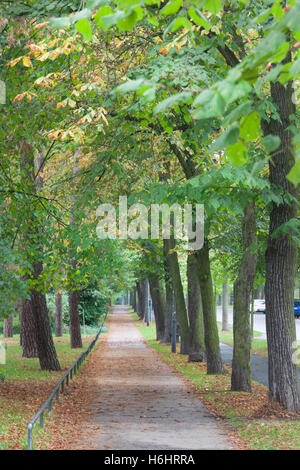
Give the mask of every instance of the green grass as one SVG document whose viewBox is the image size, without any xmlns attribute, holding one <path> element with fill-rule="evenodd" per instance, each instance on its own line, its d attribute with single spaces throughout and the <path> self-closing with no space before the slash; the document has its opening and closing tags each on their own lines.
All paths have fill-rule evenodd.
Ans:
<svg viewBox="0 0 300 470">
<path fill-rule="evenodd" d="M 259 339 L 259 336 L 261 336 L 261 332 L 254 331 L 253 333 L 252 348 L 252 353 L 254 353 L 262 355 L 267 358 L 267 343 L 266 339 Z M 228 331 L 222 331 L 220 322 L 219 324 L 218 322 L 219 336 L 220 341 L 231 346 L 233 346 L 233 331 L 232 326 L 231 328 L 230 326 Z"/>
<path fill-rule="evenodd" d="M 253 388 L 252 393 L 236 392 L 231 392 L 230 387 L 231 376 L 230 368 L 226 366 L 228 373 L 224 375 L 206 375 L 206 365 L 202 363 L 188 363 L 186 355 L 172 353 L 170 345 L 161 344 L 155 340 L 155 326 L 147 327 L 134 313 L 134 318 L 143 336 L 151 347 L 159 354 L 161 358 L 178 371 L 186 378 L 199 396 L 201 400 L 214 415 L 226 425 L 237 440 L 242 448 L 257 450 L 300 450 L 300 418 L 284 412 L 281 408 L 268 404 L 268 393 L 267 388 L 260 384 L 253 382 Z M 232 331 L 230 332 L 220 333 L 221 341 L 232 344 Z M 265 341 L 254 339 L 253 348 L 264 350 Z M 258 416 L 262 416 L 259 420 Z"/>
</svg>

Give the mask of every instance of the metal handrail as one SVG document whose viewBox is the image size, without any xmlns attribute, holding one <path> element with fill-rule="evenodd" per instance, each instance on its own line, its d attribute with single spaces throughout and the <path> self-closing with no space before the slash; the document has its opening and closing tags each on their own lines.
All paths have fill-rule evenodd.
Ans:
<svg viewBox="0 0 300 470">
<path fill-rule="evenodd" d="M 32 451 L 32 441 L 33 427 L 35 423 L 39 418 L 40 422 L 40 428 L 43 428 L 44 424 L 44 413 L 47 408 L 50 414 L 52 407 L 52 402 L 55 396 L 56 402 L 60 401 L 59 400 L 59 392 L 64 393 L 65 385 L 69 385 L 69 381 L 73 379 L 73 371 L 75 376 L 82 362 L 84 361 L 93 348 L 98 339 L 100 335 L 105 321 L 108 314 L 107 311 L 95 337 L 86 349 L 69 368 L 67 371 L 57 384 L 47 399 L 31 421 L 29 422 L 27 427 L 28 431 L 28 438 L 27 449 Z"/>
</svg>

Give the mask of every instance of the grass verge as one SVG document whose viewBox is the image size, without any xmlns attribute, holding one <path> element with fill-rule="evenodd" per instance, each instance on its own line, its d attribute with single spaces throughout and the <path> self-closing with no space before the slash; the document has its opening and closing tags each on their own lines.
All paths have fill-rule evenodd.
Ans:
<svg viewBox="0 0 300 470">
<path fill-rule="evenodd" d="M 268 356 L 267 347 L 267 343 L 266 339 L 259 339 L 259 335 L 260 337 L 262 333 L 254 331 L 253 333 L 252 346 L 252 353 L 260 355 L 266 357 Z M 218 323 L 219 335 L 219 337 L 220 341 L 231 346 L 233 346 L 233 330 L 232 326 L 230 326 L 228 331 L 222 331 L 221 327 L 221 323 Z"/>
<path fill-rule="evenodd" d="M 69 337 L 54 338 L 55 345 L 59 361 L 62 369 L 56 372 L 41 371 L 38 359 L 25 359 L 21 357 L 22 353 L 18 337 L 4 339 L 7 346 L 5 365 L 0 365 L 0 372 L 5 376 L 5 380 L 0 383 L 0 450 L 14 450 L 27 448 L 27 425 L 48 397 L 56 384 L 70 366 L 88 346 L 94 337 L 94 335 L 82 337 L 83 347 L 79 349 L 71 349 Z M 62 404 L 56 405 L 53 401 L 53 411 L 51 415 L 45 414 L 45 427 L 40 430 L 38 421 L 34 427 L 33 440 L 35 448 L 46 449 L 50 434 L 48 424 L 51 420 L 51 416 L 55 414 L 55 409 Z M 70 382 L 70 386 L 66 388 L 65 396 L 78 386 L 80 374 Z M 89 356 L 81 367 L 84 368 L 89 360 Z M 68 398 L 62 397 L 61 402 L 67 402 Z M 65 403 L 64 406 L 69 406 Z"/>
<path fill-rule="evenodd" d="M 268 399 L 268 391 L 266 387 L 253 381 L 252 393 L 230 391 L 230 368 L 226 366 L 227 373 L 223 375 L 206 375 L 206 363 L 188 363 L 186 355 L 171 353 L 170 345 L 162 344 L 155 340 L 155 326 L 147 327 L 134 313 L 134 318 L 143 336 L 148 343 L 160 356 L 166 362 L 175 370 L 180 373 L 184 379 L 195 392 L 213 415 L 226 426 L 231 438 L 239 448 L 253 450 L 298 450 L 300 446 L 300 414 L 296 415 L 287 412 L 277 404 L 269 404 Z"/>
</svg>

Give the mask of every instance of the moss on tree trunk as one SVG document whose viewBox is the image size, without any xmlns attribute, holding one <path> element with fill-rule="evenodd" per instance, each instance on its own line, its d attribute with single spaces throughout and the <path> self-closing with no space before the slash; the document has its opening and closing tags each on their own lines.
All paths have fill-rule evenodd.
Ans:
<svg viewBox="0 0 300 470">
<path fill-rule="evenodd" d="M 251 340 L 250 311 L 249 313 L 251 291 L 252 291 L 256 267 L 257 257 L 256 253 L 251 252 L 250 245 L 255 245 L 257 240 L 256 231 L 255 204 L 251 201 L 245 209 L 244 212 L 242 227 L 243 241 L 243 255 L 240 265 L 239 274 L 234 284 L 233 324 L 233 335 L 234 341 L 231 382 L 231 390 L 236 391 L 240 391 L 251 392 Z"/>
</svg>

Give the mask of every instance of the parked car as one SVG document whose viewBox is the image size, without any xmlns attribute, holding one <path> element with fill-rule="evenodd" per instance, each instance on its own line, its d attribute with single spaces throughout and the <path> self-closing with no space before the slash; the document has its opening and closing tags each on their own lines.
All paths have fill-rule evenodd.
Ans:
<svg viewBox="0 0 300 470">
<path fill-rule="evenodd" d="M 263 299 L 254 299 L 254 311 L 257 312 L 261 312 L 265 313 L 265 300 Z"/>
<path fill-rule="evenodd" d="M 296 318 L 300 318 L 300 300 L 294 300 L 294 314 Z"/>
<path fill-rule="evenodd" d="M 254 312 L 260 312 L 264 313 L 266 312 L 265 301 L 266 300 L 260 299 L 255 299 L 254 302 Z M 294 312 L 295 318 L 300 318 L 300 300 L 294 300 Z"/>
</svg>

